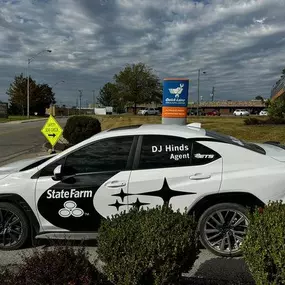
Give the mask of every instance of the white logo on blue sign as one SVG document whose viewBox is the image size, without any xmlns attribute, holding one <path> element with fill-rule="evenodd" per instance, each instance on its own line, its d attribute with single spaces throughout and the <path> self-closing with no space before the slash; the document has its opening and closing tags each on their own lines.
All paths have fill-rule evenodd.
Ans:
<svg viewBox="0 0 285 285">
<path fill-rule="evenodd" d="M 175 95 L 175 98 L 179 99 L 180 94 L 184 91 L 183 90 L 184 84 L 180 84 L 180 86 L 176 88 L 170 88 L 169 91 L 171 94 Z"/>
<path fill-rule="evenodd" d="M 170 106 L 177 107 L 187 107 L 188 103 L 188 87 L 189 83 L 187 81 L 183 80 L 184 81 L 176 80 L 166 80 L 164 81 L 163 94 L 163 106 L 167 106 L 172 107 Z"/>
</svg>

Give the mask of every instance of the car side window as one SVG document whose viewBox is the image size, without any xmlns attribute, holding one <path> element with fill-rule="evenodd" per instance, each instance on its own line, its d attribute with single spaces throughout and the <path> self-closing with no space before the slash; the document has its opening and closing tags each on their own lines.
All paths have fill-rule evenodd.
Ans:
<svg viewBox="0 0 285 285">
<path fill-rule="evenodd" d="M 138 167 L 138 169 L 149 169 L 160 168 L 181 167 L 190 165 L 190 141 L 184 138 L 172 136 L 158 135 L 147 135 L 143 137 L 140 156 Z"/>
<path fill-rule="evenodd" d="M 221 157 L 220 154 L 219 154 L 213 150 L 211 148 L 207 147 L 201 143 L 195 141 L 192 145 L 191 165 L 195 166 L 196 165 L 202 165 L 207 164 L 216 160 L 220 158 Z"/>
<path fill-rule="evenodd" d="M 113 171 L 121 171 L 126 169 L 127 164 L 131 148 L 133 141 L 134 136 L 126 136 L 124 137 L 117 137 L 100 140 L 71 153 L 66 158 L 63 170 L 64 175 L 68 175 L 82 173 L 98 172 Z"/>
</svg>

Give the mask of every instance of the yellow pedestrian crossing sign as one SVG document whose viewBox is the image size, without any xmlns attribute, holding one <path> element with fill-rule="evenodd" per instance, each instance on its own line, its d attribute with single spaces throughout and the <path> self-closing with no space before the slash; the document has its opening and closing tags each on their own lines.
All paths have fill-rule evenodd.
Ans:
<svg viewBox="0 0 285 285">
<path fill-rule="evenodd" d="M 53 148 L 61 136 L 63 132 L 63 130 L 59 124 L 56 120 L 52 115 L 50 115 L 46 123 L 41 130 L 42 134 L 44 135 L 51 145 Z"/>
</svg>

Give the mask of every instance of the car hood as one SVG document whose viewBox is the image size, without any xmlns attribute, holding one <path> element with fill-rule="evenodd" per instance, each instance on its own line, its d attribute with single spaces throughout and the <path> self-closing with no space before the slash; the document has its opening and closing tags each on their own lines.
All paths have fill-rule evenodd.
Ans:
<svg viewBox="0 0 285 285">
<path fill-rule="evenodd" d="M 18 172 L 22 169 L 34 163 L 38 162 L 47 158 L 51 158 L 56 154 L 52 154 L 50 155 L 42 156 L 38 156 L 34 158 L 26 159 L 21 160 L 14 162 L 1 166 L 0 167 L 0 180 L 12 173 Z"/>
<path fill-rule="evenodd" d="M 265 150 L 266 154 L 267 155 L 279 161 L 285 162 L 285 145 L 278 144 L 276 143 L 272 144 L 266 143 L 254 143 L 259 146 Z"/>
</svg>

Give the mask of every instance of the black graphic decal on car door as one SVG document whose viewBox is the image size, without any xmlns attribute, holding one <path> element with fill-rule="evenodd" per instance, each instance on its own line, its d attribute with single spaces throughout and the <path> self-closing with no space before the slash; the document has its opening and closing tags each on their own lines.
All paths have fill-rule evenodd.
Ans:
<svg viewBox="0 0 285 285">
<path fill-rule="evenodd" d="M 59 182 L 44 192 L 39 199 L 38 206 L 39 213 L 48 221 L 55 226 L 64 229 L 72 231 L 95 231 L 99 228 L 102 217 L 105 217 L 101 211 L 95 208 L 94 201 L 94 197 L 99 188 L 103 192 L 96 197 L 99 204 L 104 204 L 104 195 L 108 189 L 103 189 L 106 182 L 116 176 L 117 172 L 101 173 L 81 175 L 76 176 L 72 179 L 76 181 L 71 181 Z M 115 193 L 119 189 L 113 189 L 109 194 Z M 113 212 L 107 211 L 107 214 Z M 103 206 L 106 208 L 108 205 Z"/>
</svg>

